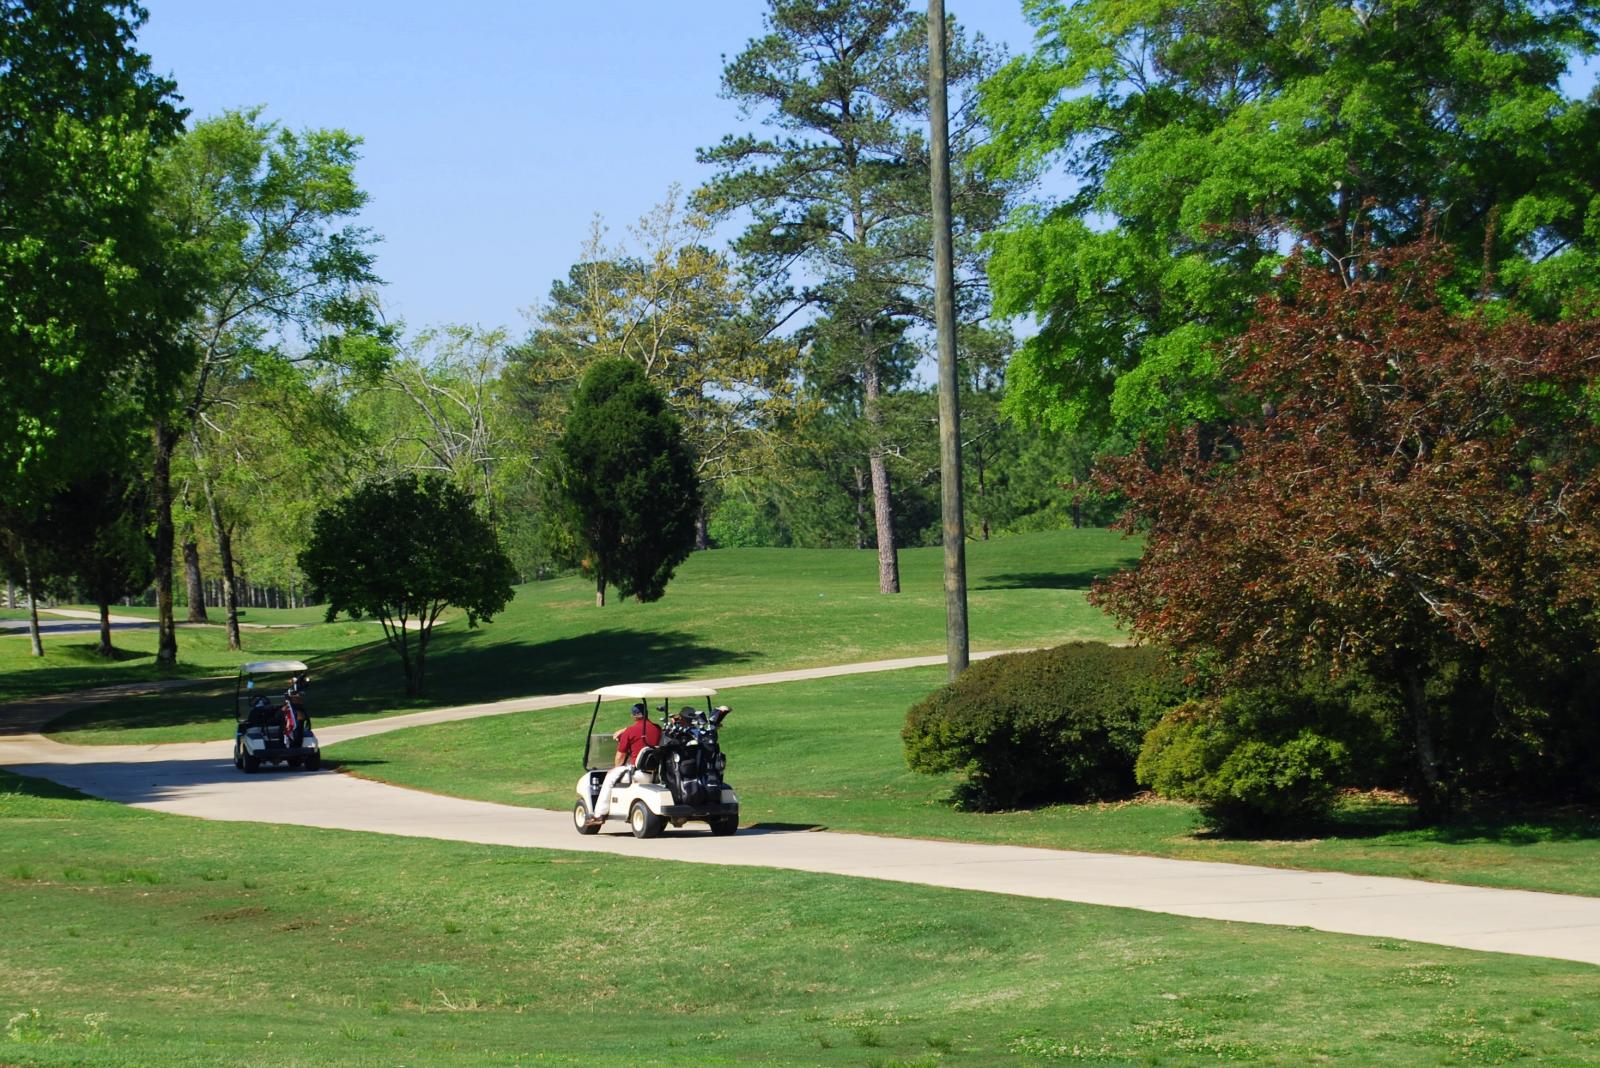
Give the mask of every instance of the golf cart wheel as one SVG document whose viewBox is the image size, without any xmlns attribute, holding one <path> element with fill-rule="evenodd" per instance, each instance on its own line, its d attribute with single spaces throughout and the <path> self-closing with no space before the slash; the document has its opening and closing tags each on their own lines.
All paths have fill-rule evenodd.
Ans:
<svg viewBox="0 0 1600 1068">
<path fill-rule="evenodd" d="M 233 757 L 233 761 L 236 768 L 242 770 L 244 765 L 242 744 L 241 740 L 236 739 Z"/>
<path fill-rule="evenodd" d="M 738 829 L 738 817 L 734 815 L 714 817 L 708 820 L 711 832 L 715 836 L 726 836 L 733 835 Z"/>
<path fill-rule="evenodd" d="M 598 825 L 589 826 L 590 814 L 589 809 L 586 803 L 580 799 L 575 804 L 573 811 L 573 819 L 575 830 L 582 835 L 595 835 L 599 829 Z"/>
<path fill-rule="evenodd" d="M 305 757 L 303 763 L 304 770 L 309 771 L 315 771 L 320 769 L 321 765 L 320 753 Z"/>
<path fill-rule="evenodd" d="M 659 836 L 662 832 L 665 821 L 662 817 L 652 812 L 643 801 L 635 801 L 630 809 L 629 820 L 633 835 L 640 839 L 650 839 Z"/>
<path fill-rule="evenodd" d="M 247 773 L 254 773 L 258 771 L 262 762 L 259 757 L 246 751 L 242 756 L 242 770 Z"/>
</svg>

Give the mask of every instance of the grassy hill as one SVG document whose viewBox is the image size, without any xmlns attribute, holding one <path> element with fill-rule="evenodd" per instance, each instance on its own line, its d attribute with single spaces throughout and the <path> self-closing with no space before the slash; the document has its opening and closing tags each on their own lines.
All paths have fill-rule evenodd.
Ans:
<svg viewBox="0 0 1600 1068">
<path fill-rule="evenodd" d="M 579 576 L 520 586 L 511 605 L 491 623 L 471 630 L 458 621 L 440 627 L 429 652 L 427 696 L 404 698 L 397 657 L 380 641 L 375 624 L 339 622 L 289 630 L 252 631 L 243 635 L 248 657 L 297 655 L 313 666 L 313 700 L 318 722 L 529 695 L 580 690 L 620 679 L 686 678 L 944 652 L 942 550 L 930 548 L 902 552 L 902 594 L 890 597 L 876 592 L 876 554 L 869 550 L 731 549 L 694 553 L 658 603 L 618 602 L 596 609 L 591 585 Z M 1137 547 L 1109 530 L 1046 532 L 971 544 L 968 555 L 970 630 L 974 650 L 1044 645 L 1076 638 L 1115 639 L 1118 631 L 1085 597 L 1093 579 L 1132 562 Z M 57 725 L 74 742 L 172 741 L 214 737 L 231 689 L 212 687 L 185 697 L 169 694 L 119 702 L 71 716 Z M 78 659 L 46 680 L 52 690 L 140 676 L 149 653 L 114 668 L 84 663 L 86 639 L 54 643 L 44 663 L 28 663 L 25 639 L 0 640 L 0 696 L 22 696 L 33 678 L 72 655 Z M 185 670 L 202 674 L 232 672 L 242 658 L 223 649 L 220 629 L 184 630 L 179 637 Z M 153 648 L 154 634 L 137 631 L 118 634 L 118 642 L 136 650 Z"/>
</svg>

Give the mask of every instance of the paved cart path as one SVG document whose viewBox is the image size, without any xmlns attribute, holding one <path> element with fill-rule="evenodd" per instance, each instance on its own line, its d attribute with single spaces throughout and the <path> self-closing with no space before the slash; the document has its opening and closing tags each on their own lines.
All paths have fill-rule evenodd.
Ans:
<svg viewBox="0 0 1600 1068">
<path fill-rule="evenodd" d="M 574 833 L 568 814 L 445 797 L 338 774 L 273 771 L 243 776 L 231 764 L 231 740 L 148 746 L 69 747 L 33 733 L 0 738 L 0 765 L 22 774 L 49 779 L 99 797 L 157 811 L 217 820 L 272 821 L 319 827 L 510 846 L 655 857 L 686 862 L 779 868 L 1129 908 L 1204 918 L 1282 925 L 1600 964 L 1600 898 L 1473 887 L 1390 878 L 1022 847 L 903 839 L 818 831 L 748 829 L 726 839 L 692 826 L 651 841 L 636 841 L 621 828 L 588 838 Z M 572 694 L 433 711 L 318 729 L 325 744 L 414 725 L 570 705 L 585 698 Z M 940 656 L 702 681 L 720 689 L 942 663 Z"/>
</svg>

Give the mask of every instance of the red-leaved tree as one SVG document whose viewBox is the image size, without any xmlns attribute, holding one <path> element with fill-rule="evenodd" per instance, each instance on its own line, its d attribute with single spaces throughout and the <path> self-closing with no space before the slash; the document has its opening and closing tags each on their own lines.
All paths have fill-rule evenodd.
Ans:
<svg viewBox="0 0 1600 1068">
<path fill-rule="evenodd" d="M 1222 436 L 1192 429 L 1104 463 L 1097 477 L 1129 500 L 1123 527 L 1147 536 L 1142 562 L 1098 586 L 1092 597 L 1142 637 L 1161 640 L 1194 662 L 1213 663 L 1234 680 L 1320 668 L 1360 667 L 1404 702 L 1420 800 L 1437 811 L 1450 789 L 1454 755 L 1441 745 L 1439 701 L 1429 701 L 1429 677 L 1453 664 L 1500 665 L 1506 678 L 1525 666 L 1596 656 L 1600 638 L 1600 323 L 1595 320 L 1533 323 L 1491 303 L 1454 300 L 1440 289 L 1450 269 L 1446 252 L 1426 244 L 1373 256 L 1362 270 L 1341 274 L 1299 262 L 1294 293 L 1261 301 L 1255 323 L 1228 352 L 1245 417 Z M 1527 712 L 1528 689 L 1513 695 L 1503 687 L 1486 698 L 1502 710 Z"/>
</svg>

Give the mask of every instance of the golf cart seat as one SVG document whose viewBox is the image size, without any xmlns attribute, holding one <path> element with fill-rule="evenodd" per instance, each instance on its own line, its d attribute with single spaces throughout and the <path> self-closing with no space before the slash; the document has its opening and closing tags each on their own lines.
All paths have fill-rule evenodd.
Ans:
<svg viewBox="0 0 1600 1068">
<path fill-rule="evenodd" d="M 661 758 L 658 748 L 654 747 L 647 747 L 641 750 L 633 766 L 634 770 L 631 775 L 625 777 L 630 783 L 635 782 L 646 784 L 655 782 L 660 768 Z"/>
<path fill-rule="evenodd" d="M 656 782 L 656 776 L 660 768 L 660 753 L 656 747 L 645 747 L 639 754 L 634 763 L 628 766 L 617 782 L 617 788 L 625 788 L 634 784 L 652 784 Z"/>
<path fill-rule="evenodd" d="M 279 707 L 265 697 L 257 697 L 251 704 L 246 726 L 265 728 L 275 726 L 281 726 L 282 716 Z"/>
</svg>

